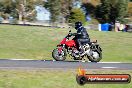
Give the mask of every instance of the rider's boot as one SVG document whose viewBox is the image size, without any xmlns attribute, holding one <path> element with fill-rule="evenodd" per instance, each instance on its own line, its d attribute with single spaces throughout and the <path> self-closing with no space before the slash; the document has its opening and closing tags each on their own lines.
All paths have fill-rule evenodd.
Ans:
<svg viewBox="0 0 132 88">
<path fill-rule="evenodd" d="M 85 53 L 82 47 L 80 45 L 79 50 L 80 57 L 81 55 L 82 57 Z"/>
</svg>

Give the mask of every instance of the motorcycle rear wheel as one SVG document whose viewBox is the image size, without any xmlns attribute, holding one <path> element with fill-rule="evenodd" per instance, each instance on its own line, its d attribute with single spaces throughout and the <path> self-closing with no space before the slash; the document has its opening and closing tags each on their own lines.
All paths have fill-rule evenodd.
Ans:
<svg viewBox="0 0 132 88">
<path fill-rule="evenodd" d="M 67 55 L 66 56 L 66 51 L 64 50 L 63 49 L 62 54 L 60 54 L 58 53 L 58 49 L 56 49 L 58 48 L 54 49 L 52 53 L 52 57 L 57 61 L 64 61 L 65 60 Z"/>
<path fill-rule="evenodd" d="M 95 58 L 91 56 L 87 56 L 89 60 L 89 61 L 94 62 L 99 62 L 102 58 L 102 53 L 100 51 L 99 56 L 99 58 Z"/>
</svg>

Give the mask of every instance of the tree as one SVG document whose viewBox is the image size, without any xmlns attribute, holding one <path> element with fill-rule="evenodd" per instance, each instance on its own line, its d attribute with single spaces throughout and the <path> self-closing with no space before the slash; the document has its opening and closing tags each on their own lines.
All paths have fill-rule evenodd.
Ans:
<svg viewBox="0 0 132 88">
<path fill-rule="evenodd" d="M 111 8 L 110 5 L 110 0 L 101 0 L 101 5 L 98 5 L 96 11 L 96 16 L 98 20 L 102 23 L 105 23 L 110 21 L 109 17 Z"/>
<path fill-rule="evenodd" d="M 47 8 L 48 8 L 51 14 L 51 22 L 58 22 L 56 21 L 63 22 L 64 23 L 68 21 L 68 18 L 70 14 L 72 8 L 73 0 L 53 0 L 55 1 L 51 0 L 47 0 L 49 1 L 43 6 Z"/>
<path fill-rule="evenodd" d="M 96 16 L 98 20 L 102 23 L 110 22 L 108 23 L 112 22 L 115 23 L 116 20 L 123 22 L 124 22 L 124 18 L 127 14 L 128 2 L 128 0 L 101 0 L 101 5 L 98 5 L 96 11 Z"/>
<path fill-rule="evenodd" d="M 128 10 L 128 0 L 118 0 L 118 1 L 115 7 L 117 8 L 117 18 L 114 20 L 117 20 L 121 22 L 125 22 L 124 18 L 127 14 Z"/>
<path fill-rule="evenodd" d="M 86 12 L 86 15 L 89 14 L 94 17 L 95 15 L 95 11 L 96 7 L 91 3 L 82 3 L 82 8 L 84 8 Z"/>
<path fill-rule="evenodd" d="M 6 14 L 10 14 L 10 16 L 13 16 L 15 18 L 19 18 L 20 21 L 26 18 L 27 17 L 32 15 L 35 11 L 34 7 L 35 9 L 35 5 L 42 3 L 41 4 L 45 1 L 41 0 L 1 0 L 0 3 L 1 4 L 0 7 L 0 12 L 2 12 Z"/>
<path fill-rule="evenodd" d="M 28 19 L 32 16 L 32 18 L 35 18 L 33 16 L 36 16 L 34 15 L 35 11 L 35 6 L 41 4 L 43 4 L 44 1 L 40 0 L 20 0 L 22 1 L 18 0 L 14 0 L 13 4 L 17 5 L 16 6 L 15 10 L 16 10 L 19 16 L 19 20 L 22 21 L 20 20 L 24 20 L 28 18 Z"/>
<path fill-rule="evenodd" d="M 82 10 L 78 8 L 74 8 L 73 10 L 72 8 L 69 18 L 69 23 L 75 24 L 74 23 L 78 21 L 79 21 L 83 23 L 87 20 L 85 20 L 85 15 Z"/>
<path fill-rule="evenodd" d="M 17 17 L 17 15 L 12 14 L 16 12 L 15 7 L 16 7 L 15 4 L 13 4 L 12 0 L 3 0 L 1 1 L 0 2 L 1 6 L 0 4 L 0 11 L 2 14 L 0 15 L 9 14 L 14 15 L 14 17 Z"/>
<path fill-rule="evenodd" d="M 51 22 L 53 22 L 53 23 L 58 21 L 59 19 L 60 14 L 61 10 L 61 0 L 53 0 L 55 1 L 51 0 L 47 0 L 49 1 L 45 4 L 45 8 L 46 6 L 49 10 L 51 14 L 50 19 L 51 17 Z"/>
<path fill-rule="evenodd" d="M 73 0 L 61 0 L 61 14 L 63 18 L 62 19 L 63 24 L 64 23 L 68 21 L 68 17 L 70 14 L 72 7 Z"/>
<path fill-rule="evenodd" d="M 129 2 L 128 7 L 128 16 L 132 16 L 132 2 Z"/>
</svg>

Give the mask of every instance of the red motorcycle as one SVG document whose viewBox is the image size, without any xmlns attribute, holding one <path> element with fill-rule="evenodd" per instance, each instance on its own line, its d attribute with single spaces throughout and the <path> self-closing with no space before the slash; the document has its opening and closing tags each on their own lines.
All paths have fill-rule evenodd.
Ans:
<svg viewBox="0 0 132 88">
<path fill-rule="evenodd" d="M 97 39 L 95 42 L 91 42 L 89 43 L 83 44 L 83 55 L 81 55 L 78 49 L 79 49 L 76 43 L 75 38 L 71 39 L 72 40 L 68 39 L 71 37 L 71 29 L 68 34 L 60 43 L 61 44 L 58 44 L 56 49 L 54 49 L 52 53 L 52 57 L 57 61 L 63 61 L 67 58 L 66 57 L 68 53 L 71 57 L 73 57 L 74 60 L 81 60 L 85 57 L 86 57 L 90 60 L 88 61 L 95 62 L 99 62 L 102 58 L 102 50 L 97 42 Z"/>
</svg>

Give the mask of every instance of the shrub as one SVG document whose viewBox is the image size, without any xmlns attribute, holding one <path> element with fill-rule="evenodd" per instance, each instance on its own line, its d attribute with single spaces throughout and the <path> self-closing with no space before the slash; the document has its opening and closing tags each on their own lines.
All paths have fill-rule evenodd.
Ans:
<svg viewBox="0 0 132 88">
<path fill-rule="evenodd" d="M 81 23 L 85 23 L 86 19 L 85 20 L 85 15 L 82 10 L 78 8 L 74 8 L 73 10 L 72 8 L 70 15 L 68 19 L 68 22 L 73 24 L 78 21 L 83 22 Z"/>
</svg>

